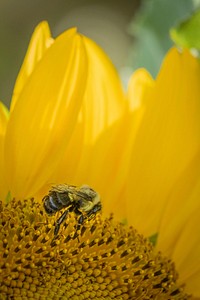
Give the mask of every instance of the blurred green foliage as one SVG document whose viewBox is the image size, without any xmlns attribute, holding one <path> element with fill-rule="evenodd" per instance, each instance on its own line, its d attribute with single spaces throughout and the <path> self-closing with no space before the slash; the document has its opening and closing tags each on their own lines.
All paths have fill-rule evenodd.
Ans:
<svg viewBox="0 0 200 300">
<path fill-rule="evenodd" d="M 190 16 L 196 9 L 200 7 L 200 1 L 184 0 L 143 0 L 143 4 L 131 24 L 129 30 L 134 38 L 134 42 L 130 52 L 129 63 L 134 70 L 140 67 L 144 67 L 155 77 L 157 74 L 164 56 L 168 50 L 173 44 L 172 40 L 170 38 L 169 32 L 171 28 L 178 25 L 182 21 Z"/>
<path fill-rule="evenodd" d="M 200 10 L 199 10 L 193 14 L 190 18 L 180 23 L 178 26 L 171 29 L 170 32 L 171 37 L 174 42 L 182 47 L 193 48 L 200 50 Z"/>
</svg>

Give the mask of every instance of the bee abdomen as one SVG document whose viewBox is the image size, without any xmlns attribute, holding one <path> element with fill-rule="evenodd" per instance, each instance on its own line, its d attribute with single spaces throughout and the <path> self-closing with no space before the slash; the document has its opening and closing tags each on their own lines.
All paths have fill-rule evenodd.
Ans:
<svg viewBox="0 0 200 300">
<path fill-rule="evenodd" d="M 59 193 L 54 191 L 44 198 L 44 207 L 47 214 L 51 215 L 55 213 L 61 209 L 65 207 L 69 206 L 70 202 L 68 195 L 60 194 Z"/>
<path fill-rule="evenodd" d="M 53 200 L 51 196 L 46 196 L 44 199 L 44 208 L 47 213 L 47 214 L 51 215 L 55 213 L 57 210 L 57 209 L 56 205 L 55 205 Z"/>
</svg>

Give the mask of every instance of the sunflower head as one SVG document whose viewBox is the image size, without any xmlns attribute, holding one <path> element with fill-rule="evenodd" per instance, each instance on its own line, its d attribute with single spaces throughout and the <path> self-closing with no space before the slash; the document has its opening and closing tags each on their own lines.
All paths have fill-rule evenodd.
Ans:
<svg viewBox="0 0 200 300">
<path fill-rule="evenodd" d="M 105 219 L 99 214 L 87 221 L 86 220 L 77 232 L 77 218 L 73 212 L 68 215 L 66 222 L 62 224 L 58 236 L 54 235 L 54 226 L 62 211 L 50 217 L 46 214 L 41 204 L 32 199 L 21 201 L 12 201 L 6 205 L 1 204 L 0 213 L 1 226 L 0 250 L 0 291 L 5 300 L 8 294 L 16 299 L 23 297 L 30 299 L 61 299 L 107 299 L 154 299 L 158 297 L 162 299 L 189 299 L 177 282 L 177 274 L 173 264 L 159 253 L 155 252 L 152 245 L 132 228 L 128 228 L 120 223 L 116 223 L 112 217 Z"/>
</svg>

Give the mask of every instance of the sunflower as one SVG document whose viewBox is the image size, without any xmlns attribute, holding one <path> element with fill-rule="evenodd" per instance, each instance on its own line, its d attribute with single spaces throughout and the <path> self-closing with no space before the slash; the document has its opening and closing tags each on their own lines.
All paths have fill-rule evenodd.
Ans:
<svg viewBox="0 0 200 300">
<path fill-rule="evenodd" d="M 1 199 L 0 282 L 1 299 L 105 299 L 189 299 L 190 294 L 200 298 L 199 284 L 200 276 L 200 236 L 198 228 L 200 209 L 199 197 L 200 191 L 200 161 L 199 157 L 200 135 L 199 124 L 200 68 L 199 61 L 186 50 L 182 51 L 172 48 L 166 56 L 157 79 L 153 80 L 146 70 L 140 69 L 131 76 L 127 94 L 123 90 L 118 75 L 112 64 L 100 48 L 91 40 L 77 33 L 74 27 L 53 40 L 47 22 L 42 22 L 35 30 L 14 88 L 10 111 L 1 103 L 0 108 L 0 195 Z M 62 211 L 49 218 L 45 212 L 41 200 L 52 185 L 62 183 L 77 185 L 88 184 L 101 194 L 103 212 L 84 222 L 80 230 L 76 230 L 77 219 L 73 211 L 62 225 L 58 236 L 54 236 L 54 224 Z"/>
</svg>

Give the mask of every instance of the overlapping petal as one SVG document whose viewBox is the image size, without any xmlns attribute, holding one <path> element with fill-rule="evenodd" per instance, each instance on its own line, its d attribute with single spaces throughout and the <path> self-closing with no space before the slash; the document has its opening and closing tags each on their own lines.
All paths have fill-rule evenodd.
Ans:
<svg viewBox="0 0 200 300">
<path fill-rule="evenodd" d="M 113 65 L 105 54 L 100 47 L 99 47 L 91 40 L 86 37 L 83 37 L 86 47 L 87 54 L 90 59 L 89 64 L 87 85 L 84 98 L 84 105 L 81 112 L 82 113 L 84 128 L 85 126 L 85 140 L 86 144 L 92 144 L 102 131 L 108 129 L 110 125 L 111 125 L 122 116 L 125 106 L 124 95 L 119 77 Z"/>
<path fill-rule="evenodd" d="M 4 137 L 6 130 L 9 116 L 9 112 L 6 106 L 0 101 L 0 140 L 2 141 Z"/>
<path fill-rule="evenodd" d="M 121 101 L 121 110 L 117 120 L 112 125 L 107 128 L 107 114 L 112 114 L 112 112 L 106 108 L 110 105 L 114 106 L 113 102 L 117 99 L 119 101 L 116 94 L 114 99 L 107 97 L 105 92 L 110 88 L 110 95 L 113 91 L 118 91 L 118 95 L 121 95 L 121 86 L 114 84 L 106 77 L 103 91 L 98 97 L 99 101 L 96 105 L 97 112 L 86 113 L 82 126 L 77 127 L 78 134 L 73 136 L 69 151 L 65 156 L 65 160 L 58 170 L 53 182 L 62 182 L 70 178 L 70 182 L 77 184 L 87 183 L 97 190 L 98 190 L 102 197 L 104 215 L 109 215 L 112 211 L 119 220 L 125 219 L 127 214 L 126 209 L 126 197 L 125 193 L 127 186 L 127 179 L 129 167 L 129 162 L 134 139 L 137 128 L 143 116 L 145 105 L 142 105 L 144 94 L 149 94 L 154 83 L 149 74 L 144 70 L 138 70 L 131 79 L 129 89 L 135 89 L 135 98 L 125 102 L 124 95 Z M 84 127 L 87 133 L 87 120 L 93 127 L 96 121 L 92 119 L 97 113 L 101 113 L 106 112 L 105 128 L 94 143 L 84 140 Z M 85 97 L 85 110 L 91 110 L 87 106 L 88 101 L 93 101 L 94 110 L 96 98 L 94 88 L 93 97 L 91 92 L 91 97 Z M 99 84 L 97 90 L 100 89 L 100 84 L 97 80 L 95 85 Z M 108 65 L 104 60 L 104 67 Z M 62 167 L 62 165 L 68 166 L 64 169 Z M 117 114 L 113 115 L 116 119 Z M 102 77 L 106 76 L 102 73 Z M 93 86 L 90 90 L 93 91 Z M 77 148 L 77 143 L 80 147 Z M 101 82 L 103 80 L 100 76 Z"/>
<path fill-rule="evenodd" d="M 5 141 L 5 169 L 7 182 L 12 193 L 16 197 L 24 198 L 28 196 L 34 195 L 49 178 L 63 153 L 74 128 L 83 98 L 87 76 L 87 60 L 84 43 L 82 37 L 76 33 L 76 29 L 71 29 L 61 35 L 56 39 L 54 44 L 46 51 L 42 58 L 37 64 L 22 90 L 13 110 L 10 116 Z"/>
<path fill-rule="evenodd" d="M 82 184 L 84 183 L 91 184 L 95 187 L 97 182 L 96 177 L 97 174 L 101 174 L 102 166 L 98 169 L 99 165 L 91 156 L 93 152 L 100 154 L 97 148 L 96 150 L 96 142 L 99 136 L 105 133 L 115 122 L 121 118 L 127 106 L 119 77 L 114 67 L 108 58 L 100 48 L 96 44 L 86 37 L 82 37 L 85 41 L 86 53 L 88 57 L 88 76 L 84 96 L 84 100 L 81 107 L 77 124 L 65 154 L 56 172 L 51 179 L 51 182 L 72 182 L 75 184 Z M 107 148 L 105 139 L 102 146 L 101 144 L 99 149 L 102 155 Z M 101 176 L 101 182 L 103 181 L 102 174 Z M 95 172 L 92 171 L 94 167 Z"/>
<path fill-rule="evenodd" d="M 176 263 L 177 270 L 179 271 L 180 277 L 180 281 L 183 283 L 187 283 L 186 288 L 189 292 L 194 294 L 195 296 L 200 298 L 200 291 L 199 287 L 200 277 L 200 241 L 199 226 L 200 210 L 200 206 L 190 217 L 183 227 L 174 247 L 174 252 L 173 250 L 172 258 Z M 200 187 L 200 182 L 199 185 Z"/>
<path fill-rule="evenodd" d="M 114 212 L 116 218 L 123 220 L 127 218 L 127 212 L 128 208 L 126 203 L 127 191 L 128 174 L 130 167 L 130 158 L 137 129 L 143 117 L 145 109 L 145 102 L 144 104 L 145 95 L 149 94 L 154 84 L 153 80 L 145 70 L 141 69 L 134 73 L 129 84 L 127 106 L 125 110 L 124 108 L 122 117 L 100 136 L 93 149 L 90 159 L 91 163 L 89 167 L 89 172 L 88 181 L 100 191 L 102 197 L 104 212 L 107 215 Z M 132 90 L 134 90 L 134 100 L 132 97 Z"/>
<path fill-rule="evenodd" d="M 5 198 L 8 192 L 5 180 L 5 177 L 2 171 L 3 170 L 4 162 L 4 144 L 5 134 L 8 122 L 9 114 L 9 112 L 6 106 L 1 102 L 0 103 L 0 171 L 0 195 L 2 198 L 3 199 Z"/>
<path fill-rule="evenodd" d="M 12 111 L 17 100 L 24 86 L 30 75 L 48 48 L 53 42 L 53 38 L 51 36 L 50 30 L 47 22 L 43 21 L 35 28 L 34 32 L 30 41 L 28 49 L 25 57 L 20 71 L 17 78 L 14 89 L 11 104 L 11 111 Z"/>
<path fill-rule="evenodd" d="M 170 51 L 165 60 L 160 73 L 158 77 L 153 92 L 145 99 L 146 107 L 145 114 L 137 132 L 134 143 L 133 148 L 130 166 L 129 181 L 129 196 L 127 199 L 127 206 L 132 209 L 128 209 L 128 221 L 146 235 L 151 235 L 159 231 L 159 227 L 169 192 L 177 179 L 187 166 L 191 159 L 195 155 L 200 144 L 200 125 L 199 121 L 200 109 L 200 87 L 199 83 L 200 73 L 200 66 L 198 61 L 187 51 L 180 53 L 175 48 Z"/>
<path fill-rule="evenodd" d="M 168 256 L 172 256 L 176 242 L 180 235 L 188 220 L 195 211 L 199 211 L 199 218 L 200 216 L 200 202 L 199 198 L 200 192 L 200 150 L 197 153 L 183 172 L 174 184 L 172 188 L 169 192 L 167 199 L 167 203 L 163 212 L 162 218 L 159 229 L 158 247 Z M 183 248 L 180 256 L 184 255 L 185 248 Z M 193 237 L 191 235 L 191 240 Z"/>
<path fill-rule="evenodd" d="M 199 198 L 200 192 L 200 152 L 199 150 L 185 170 L 180 176 L 169 193 L 165 209 L 164 210 L 158 236 L 157 248 L 170 257 L 176 262 L 176 266 L 179 273 L 181 282 L 187 282 L 188 292 L 192 292 L 200 297 L 198 283 L 200 280 L 200 236 L 199 232 L 200 204 Z"/>
</svg>

